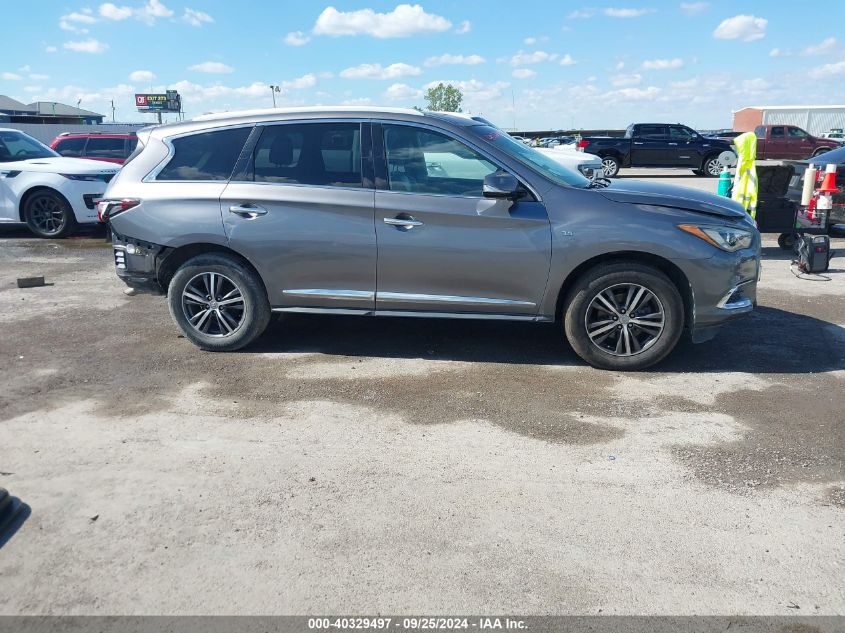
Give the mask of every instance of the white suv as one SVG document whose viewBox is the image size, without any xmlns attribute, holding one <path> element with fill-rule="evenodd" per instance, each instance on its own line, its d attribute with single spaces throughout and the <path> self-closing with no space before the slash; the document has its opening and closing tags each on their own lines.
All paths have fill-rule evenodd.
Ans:
<svg viewBox="0 0 845 633">
<path fill-rule="evenodd" d="M 94 223 L 98 222 L 95 200 L 103 195 L 107 184 L 119 170 L 119 166 L 96 161 L 63 157 L 39 141 L 24 133 L 13 129 L 0 128 L 0 223 L 25 223 L 36 236 L 47 238 L 56 238 L 68 235 L 81 223 Z"/>
</svg>

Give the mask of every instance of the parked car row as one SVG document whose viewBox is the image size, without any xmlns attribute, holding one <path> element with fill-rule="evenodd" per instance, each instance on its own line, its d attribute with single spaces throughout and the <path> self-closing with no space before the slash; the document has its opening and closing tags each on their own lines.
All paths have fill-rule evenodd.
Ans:
<svg viewBox="0 0 845 633">
<path fill-rule="evenodd" d="M 134 150 L 137 144 L 137 138 L 136 134 L 105 133 L 96 132 L 92 133 L 63 133 L 51 142 L 50 147 L 63 157 L 84 158 L 118 164 L 123 164 Z"/>
</svg>

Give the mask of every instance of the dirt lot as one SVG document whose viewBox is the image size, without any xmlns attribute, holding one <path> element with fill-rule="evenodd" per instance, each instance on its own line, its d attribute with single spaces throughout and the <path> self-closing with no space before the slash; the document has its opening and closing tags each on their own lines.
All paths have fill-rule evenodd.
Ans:
<svg viewBox="0 0 845 633">
<path fill-rule="evenodd" d="M 393 613 L 845 614 L 845 297 L 845 240 L 837 240 L 830 282 L 799 281 L 789 272 L 789 256 L 767 239 L 759 310 L 702 346 L 683 345 L 656 370 L 628 375 L 589 369 L 571 351 L 554 325 L 297 316 L 283 319 L 256 346 L 235 355 L 201 353 L 178 335 L 161 297 L 124 295 L 101 236 L 53 242 L 30 239 L 22 230 L 0 231 L 0 484 L 27 505 L 15 532 L 0 537 L 0 614 Z M 45 273 L 50 286 L 25 290 L 14 287 L 16 277 Z"/>
</svg>

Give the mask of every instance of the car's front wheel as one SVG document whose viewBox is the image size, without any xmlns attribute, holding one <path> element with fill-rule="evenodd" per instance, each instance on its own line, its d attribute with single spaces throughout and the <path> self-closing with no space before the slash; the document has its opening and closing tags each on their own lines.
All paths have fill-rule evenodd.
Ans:
<svg viewBox="0 0 845 633">
<path fill-rule="evenodd" d="M 271 316 L 270 306 L 263 285 L 254 272 L 235 258 L 224 254 L 210 254 L 194 257 L 181 266 L 174 275 L 169 285 L 168 298 L 171 315 L 186 337 L 202 349 L 210 351 L 233 351 L 248 345 L 265 331 Z"/>
<path fill-rule="evenodd" d="M 718 156 L 711 156 L 705 160 L 701 170 L 698 173 L 698 175 L 715 178 L 719 177 L 724 168 L 724 166 Z"/>
<path fill-rule="evenodd" d="M 70 234 L 76 227 L 76 220 L 72 209 L 66 200 L 59 193 L 46 189 L 35 192 L 28 196 L 24 204 L 24 218 L 29 230 L 37 236 L 43 238 L 60 238 Z"/>
<path fill-rule="evenodd" d="M 597 266 L 581 277 L 569 293 L 564 316 L 564 328 L 570 344 L 579 356 L 594 367 L 616 370 L 639 370 L 659 362 L 674 349 L 683 331 L 684 317 L 683 301 L 675 285 L 666 275 L 656 268 L 634 262 L 616 262 Z"/>
</svg>

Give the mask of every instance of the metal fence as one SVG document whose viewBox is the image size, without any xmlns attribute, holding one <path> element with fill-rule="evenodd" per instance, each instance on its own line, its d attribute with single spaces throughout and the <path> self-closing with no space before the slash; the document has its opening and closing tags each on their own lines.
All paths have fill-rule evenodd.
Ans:
<svg viewBox="0 0 845 633">
<path fill-rule="evenodd" d="M 11 123 L 1 122 L 0 128 L 9 128 L 19 130 L 47 144 L 51 143 L 56 137 L 65 132 L 74 133 L 131 133 L 150 124 L 144 123 L 106 124 L 91 125 L 77 124 L 46 124 L 24 123 Z"/>
</svg>

